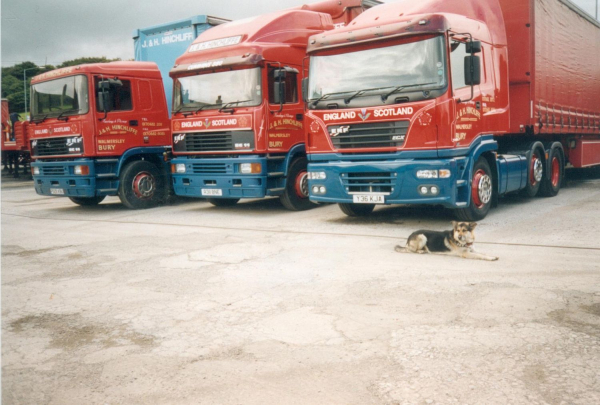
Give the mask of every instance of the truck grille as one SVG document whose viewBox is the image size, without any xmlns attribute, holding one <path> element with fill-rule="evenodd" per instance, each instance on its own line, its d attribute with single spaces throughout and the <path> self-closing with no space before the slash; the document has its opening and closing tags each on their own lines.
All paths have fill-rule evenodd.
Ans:
<svg viewBox="0 0 600 405">
<path fill-rule="evenodd" d="M 345 125 L 329 126 L 328 129 L 333 145 L 337 149 L 372 148 L 395 147 L 403 146 L 410 122 L 408 121 L 396 121 L 394 122 L 387 122 Z"/>
<path fill-rule="evenodd" d="M 342 182 L 348 193 L 382 193 L 391 194 L 393 186 L 395 182 L 395 176 L 391 173 L 364 172 L 366 173 L 345 173 L 341 175 Z"/>
<path fill-rule="evenodd" d="M 83 138 L 80 136 L 75 136 L 73 137 L 47 138 L 37 139 L 31 141 L 32 156 L 54 156 L 77 155 L 83 154 Z"/>
<path fill-rule="evenodd" d="M 194 174 L 227 174 L 227 168 L 225 163 L 192 163 L 192 169 Z"/>
<path fill-rule="evenodd" d="M 62 176 L 67 174 L 67 170 L 66 172 L 67 167 L 62 165 L 58 166 L 42 166 L 41 169 L 41 174 L 44 175 L 58 176 Z"/>
<path fill-rule="evenodd" d="M 175 152 L 208 152 L 221 151 L 252 150 L 254 147 L 254 135 L 253 131 L 222 131 L 218 132 L 203 132 L 197 133 L 175 134 L 173 143 Z"/>
</svg>

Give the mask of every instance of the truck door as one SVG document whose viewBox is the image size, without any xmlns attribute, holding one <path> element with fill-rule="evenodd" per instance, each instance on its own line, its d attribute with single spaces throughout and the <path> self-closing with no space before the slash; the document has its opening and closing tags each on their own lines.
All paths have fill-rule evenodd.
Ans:
<svg viewBox="0 0 600 405">
<path fill-rule="evenodd" d="M 286 152 L 295 144 L 304 143 L 303 118 L 303 107 L 299 95 L 299 89 L 298 70 L 287 67 L 285 68 L 278 66 L 269 66 L 267 73 L 268 109 L 269 109 L 267 137 L 268 141 L 267 146 L 269 153 Z M 283 98 L 279 97 L 283 94 Z M 282 92 L 279 91 L 283 88 Z"/>
<path fill-rule="evenodd" d="M 454 123 L 451 129 L 452 137 L 447 144 L 448 140 L 440 140 L 440 146 L 452 146 L 456 147 L 467 146 L 472 142 L 475 137 L 481 133 L 482 129 L 482 125 L 481 92 L 479 84 L 473 85 L 466 83 L 465 70 L 465 63 L 468 63 L 468 57 L 472 56 L 467 50 L 467 42 L 456 39 L 450 39 L 450 56 L 451 80 L 453 91 L 453 97 L 456 104 Z M 481 78 L 481 82 L 484 82 L 483 56 L 481 52 L 476 54 L 477 59 L 480 65 Z"/>
<path fill-rule="evenodd" d="M 94 80 L 97 127 L 96 149 L 98 156 L 111 156 L 120 155 L 126 150 L 139 143 L 141 132 L 138 121 L 134 118 L 134 99 L 132 91 L 132 81 L 124 78 L 111 78 L 96 76 Z M 103 96 L 107 105 L 104 106 L 107 112 L 103 109 Z"/>
</svg>

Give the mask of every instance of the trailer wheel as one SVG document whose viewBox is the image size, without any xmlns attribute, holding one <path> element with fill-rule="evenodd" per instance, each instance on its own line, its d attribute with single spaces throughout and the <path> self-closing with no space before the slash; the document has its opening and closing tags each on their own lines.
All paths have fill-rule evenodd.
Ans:
<svg viewBox="0 0 600 405">
<path fill-rule="evenodd" d="M 120 176 L 119 197 L 124 205 L 131 209 L 145 209 L 155 207 L 164 201 L 166 193 L 165 178 L 154 164 L 141 160 L 132 162 L 126 165 Z"/>
<path fill-rule="evenodd" d="M 455 216 L 462 221 L 478 221 L 484 219 L 488 214 L 492 204 L 492 201 L 494 185 L 490 167 L 486 158 L 480 156 L 473 169 L 473 175 L 471 183 L 471 190 L 469 206 L 465 208 L 455 209 Z"/>
<path fill-rule="evenodd" d="M 553 197 L 557 195 L 560 189 L 563 178 L 564 168 L 562 152 L 560 148 L 556 147 L 550 150 L 548 163 L 547 172 L 542 181 L 540 187 L 540 196 Z"/>
<path fill-rule="evenodd" d="M 307 158 L 300 157 L 293 160 L 288 169 L 288 173 L 285 186 L 285 190 L 283 194 L 280 198 L 282 205 L 289 210 L 294 211 L 301 211 L 313 208 L 317 205 L 309 200 L 307 162 Z"/>
<path fill-rule="evenodd" d="M 531 198 L 535 197 L 538 193 L 542 182 L 544 177 L 544 163 L 543 156 L 539 149 L 536 148 L 531 151 L 530 156 L 528 172 L 528 177 L 526 186 L 522 192 L 524 196 Z"/>
<path fill-rule="evenodd" d="M 224 198 L 220 199 L 214 198 L 210 198 L 206 200 L 211 204 L 218 207 L 224 207 L 236 205 L 240 199 L 234 199 Z"/>
<path fill-rule="evenodd" d="M 375 209 L 375 204 L 364 204 L 342 203 L 338 204 L 343 213 L 351 217 L 356 217 L 367 216 Z"/>
<path fill-rule="evenodd" d="M 105 196 L 97 196 L 93 197 L 68 197 L 72 202 L 81 206 L 93 206 L 97 205 L 105 199 Z"/>
</svg>

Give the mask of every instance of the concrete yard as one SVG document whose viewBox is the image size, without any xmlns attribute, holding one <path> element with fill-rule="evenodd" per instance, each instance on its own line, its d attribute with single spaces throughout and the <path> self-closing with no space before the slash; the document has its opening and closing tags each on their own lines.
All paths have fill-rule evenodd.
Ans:
<svg viewBox="0 0 600 405">
<path fill-rule="evenodd" d="M 304 212 L 288 212 L 275 200 L 255 200 L 220 209 L 197 199 L 145 211 L 129 211 L 114 197 L 93 208 L 78 207 L 66 199 L 36 196 L 31 183 L 4 179 L 2 191 L 2 404 L 474 404 L 600 404 L 600 175 L 591 178 L 577 177 L 554 198 L 525 200 L 519 197 L 505 198 L 477 228 L 476 250 L 501 257 L 496 263 L 448 257 L 395 253 L 394 248 L 416 229 L 448 229 L 453 218 L 448 210 L 407 207 L 379 207 L 370 218 L 348 219 L 334 204 Z"/>
</svg>

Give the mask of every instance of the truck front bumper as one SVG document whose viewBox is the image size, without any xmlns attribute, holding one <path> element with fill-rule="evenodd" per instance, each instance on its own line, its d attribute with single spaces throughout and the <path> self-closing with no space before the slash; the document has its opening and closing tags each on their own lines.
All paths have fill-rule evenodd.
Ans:
<svg viewBox="0 0 600 405">
<path fill-rule="evenodd" d="M 310 200 L 317 202 L 340 203 L 356 203 L 355 198 L 360 198 L 362 202 L 369 202 L 369 196 L 377 197 L 379 203 L 388 204 L 439 204 L 449 208 L 465 207 L 468 203 L 468 184 L 464 177 L 467 166 L 467 158 L 453 158 L 449 159 L 406 159 L 351 162 L 329 161 L 310 162 L 308 166 L 309 178 L 311 173 L 318 173 L 317 177 L 326 177 L 321 180 L 309 179 Z M 450 178 L 417 178 L 417 172 L 421 170 L 438 171 L 442 169 L 450 170 Z"/>
<path fill-rule="evenodd" d="M 185 197 L 230 199 L 239 198 L 262 198 L 269 195 L 267 188 L 267 159 L 263 157 L 254 157 L 224 158 L 202 158 L 176 157 L 171 160 L 171 164 L 175 167 L 185 165 L 185 173 L 172 173 L 173 188 L 176 195 Z M 241 164 L 260 164 L 261 169 L 260 173 L 241 173 Z"/>
<path fill-rule="evenodd" d="M 40 195 L 51 196 L 78 197 L 92 197 L 106 194 L 97 194 L 96 189 L 96 181 L 94 161 L 89 159 L 81 159 L 79 160 L 62 162 L 58 161 L 51 162 L 37 161 L 31 163 L 34 185 L 36 193 Z M 75 166 L 88 166 L 88 174 L 84 175 L 75 175 Z"/>
</svg>

